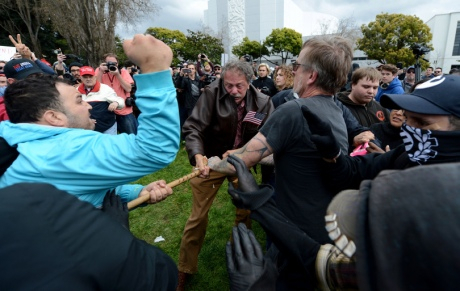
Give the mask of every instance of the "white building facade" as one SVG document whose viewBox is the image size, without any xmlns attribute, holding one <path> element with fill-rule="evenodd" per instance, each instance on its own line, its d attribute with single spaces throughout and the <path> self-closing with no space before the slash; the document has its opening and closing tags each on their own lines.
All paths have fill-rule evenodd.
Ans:
<svg viewBox="0 0 460 291">
<path fill-rule="evenodd" d="M 313 35 L 321 33 L 321 24 L 327 23 L 331 29 L 337 26 L 338 19 L 330 15 L 310 11 L 306 8 L 298 5 L 300 0 L 208 0 L 208 9 L 204 11 L 204 23 L 216 32 L 224 30 L 228 30 L 228 40 L 224 41 L 224 48 L 226 53 L 231 53 L 232 47 L 240 43 L 245 35 L 251 40 L 262 42 L 275 28 L 290 28 L 304 35 Z"/>
<path fill-rule="evenodd" d="M 441 67 L 444 73 L 448 73 L 452 68 L 456 68 L 460 69 L 460 12 L 451 12 L 453 13 L 435 15 L 425 23 L 430 27 L 433 36 L 432 43 L 434 50 L 429 53 L 427 57 L 432 67 Z"/>
</svg>

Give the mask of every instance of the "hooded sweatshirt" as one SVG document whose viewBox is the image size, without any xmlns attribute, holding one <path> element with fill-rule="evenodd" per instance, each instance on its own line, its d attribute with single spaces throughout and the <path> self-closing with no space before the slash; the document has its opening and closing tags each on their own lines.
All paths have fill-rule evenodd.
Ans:
<svg viewBox="0 0 460 291">
<path fill-rule="evenodd" d="M 376 100 L 374 101 L 380 102 L 380 99 L 383 94 L 404 94 L 404 90 L 402 86 L 401 82 L 398 78 L 394 78 L 387 88 L 386 89 L 382 89 L 380 86 L 378 89 L 378 91 L 374 99 Z"/>
<path fill-rule="evenodd" d="M 137 135 L 131 134 L 107 135 L 91 130 L 58 127 L 29 123 L 13 123 L 6 121 L 0 123 L 0 134 L 10 146 L 17 146 L 19 156 L 0 178 L 0 188 L 22 182 L 48 183 L 96 206 L 100 206 L 107 190 L 115 189 L 125 203 L 137 198 L 143 187 L 142 185 L 124 185 L 165 167 L 174 160 L 178 150 L 180 132 L 175 89 L 172 82 L 169 71 L 135 75 L 138 87 L 136 104 L 142 112 L 139 118 L 139 129 Z"/>
<path fill-rule="evenodd" d="M 389 114 L 387 110 L 380 105 L 380 104 L 373 100 L 366 105 L 362 105 L 354 103 L 349 97 L 350 92 L 341 92 L 337 94 L 338 99 L 348 108 L 362 126 L 369 127 L 373 124 L 383 122 L 389 120 Z"/>
</svg>

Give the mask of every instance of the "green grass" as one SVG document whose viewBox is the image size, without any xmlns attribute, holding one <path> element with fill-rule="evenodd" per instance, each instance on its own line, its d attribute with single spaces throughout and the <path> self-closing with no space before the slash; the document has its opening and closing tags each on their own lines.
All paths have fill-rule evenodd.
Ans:
<svg viewBox="0 0 460 291">
<path fill-rule="evenodd" d="M 186 182 L 173 188 L 174 193 L 165 200 L 159 203 L 138 208 L 130 212 L 130 229 L 135 236 L 163 250 L 177 263 L 179 255 L 179 249 L 184 226 L 190 214 L 192 205 L 192 195 L 190 185 Z M 225 246 L 230 236 L 235 216 L 235 209 L 227 192 L 227 182 L 223 183 L 209 212 L 209 222 L 203 247 L 199 256 L 198 273 L 190 277 L 185 290 L 229 290 L 228 277 L 226 269 Z M 192 172 L 193 168 L 189 163 L 186 151 L 182 148 L 179 152 L 175 161 L 166 168 L 158 172 L 144 177 L 135 183 L 145 184 L 161 179 L 170 182 Z M 253 220 L 253 229 L 259 241 L 264 247 L 265 235 L 263 229 Z M 166 241 L 154 243 L 154 239 L 158 236 L 162 236 Z M 258 180 L 260 182 L 260 175 L 256 175 Z"/>
</svg>

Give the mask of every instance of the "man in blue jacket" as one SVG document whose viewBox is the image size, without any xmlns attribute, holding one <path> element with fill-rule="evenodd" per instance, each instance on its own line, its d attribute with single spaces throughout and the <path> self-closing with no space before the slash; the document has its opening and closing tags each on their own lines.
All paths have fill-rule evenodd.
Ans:
<svg viewBox="0 0 460 291">
<path fill-rule="evenodd" d="M 5 104 L 10 120 L 0 123 L 0 137 L 4 138 L 9 145 L 17 148 L 19 155 L 12 164 L 0 178 L 0 188 L 22 182 L 48 183 L 98 207 L 101 205 L 106 191 L 116 188 L 116 193 L 126 202 L 134 199 L 141 195 L 150 195 L 150 204 L 166 198 L 172 191 L 164 181 L 153 182 L 145 187 L 141 185 L 124 185 L 165 167 L 175 159 L 179 144 L 179 121 L 174 87 L 169 72 L 172 56 L 171 50 L 167 45 L 151 36 L 137 35 L 131 40 L 125 40 L 124 47 L 127 56 L 140 67 L 143 73 L 135 77 L 138 88 L 136 104 L 142 112 L 139 118 L 140 127 L 137 135 L 131 134 L 122 134 L 115 136 L 104 135 L 94 131 L 94 122 L 90 117 L 89 111 L 92 107 L 82 99 L 81 94 L 63 80 L 47 77 L 40 77 L 19 81 L 9 86 L 5 93 Z"/>
<path fill-rule="evenodd" d="M 382 78 L 377 94 L 376 93 L 375 100 L 380 103 L 380 97 L 384 94 L 403 94 L 404 92 L 401 82 L 398 78 L 397 73 L 399 69 L 395 66 L 391 64 L 386 64 L 381 66 L 381 70 Z"/>
</svg>

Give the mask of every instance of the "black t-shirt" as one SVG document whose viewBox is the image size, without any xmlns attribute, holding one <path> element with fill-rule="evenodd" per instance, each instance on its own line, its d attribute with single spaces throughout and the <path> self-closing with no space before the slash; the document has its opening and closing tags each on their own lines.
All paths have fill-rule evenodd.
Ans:
<svg viewBox="0 0 460 291">
<path fill-rule="evenodd" d="M 336 193 L 327 189 L 327 182 L 322 179 L 320 168 L 321 158 L 310 138 L 311 133 L 301 111 L 301 106 L 305 105 L 330 124 L 338 142 L 341 146 L 343 152 L 347 153 L 348 147 L 347 132 L 342 112 L 334 102 L 332 96 L 315 96 L 307 98 L 303 98 L 288 102 L 278 107 L 260 130 L 274 151 L 274 156 L 276 177 L 275 198 L 280 210 L 312 238 L 322 244 L 330 241 L 324 226 L 324 218 L 328 204 Z"/>
</svg>

